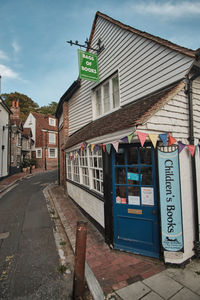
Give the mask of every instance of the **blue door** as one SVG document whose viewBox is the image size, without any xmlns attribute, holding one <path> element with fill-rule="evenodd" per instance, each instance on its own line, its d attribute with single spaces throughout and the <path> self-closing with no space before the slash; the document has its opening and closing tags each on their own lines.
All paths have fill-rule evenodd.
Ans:
<svg viewBox="0 0 200 300">
<path fill-rule="evenodd" d="M 121 145 L 118 152 L 112 151 L 113 192 L 114 241 L 114 248 L 139 254 L 154 257 L 159 257 L 158 224 L 158 209 L 156 195 L 156 176 L 155 167 L 154 148 L 150 146 L 143 147 L 128 145 Z"/>
</svg>

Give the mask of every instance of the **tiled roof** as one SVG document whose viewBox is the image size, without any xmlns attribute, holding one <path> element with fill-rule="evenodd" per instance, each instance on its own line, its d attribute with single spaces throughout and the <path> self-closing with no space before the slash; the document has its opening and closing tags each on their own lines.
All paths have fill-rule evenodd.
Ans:
<svg viewBox="0 0 200 300">
<path fill-rule="evenodd" d="M 114 132 L 126 129 L 143 124 L 145 122 L 153 115 L 168 101 L 184 87 L 184 82 L 182 81 L 177 82 L 157 92 L 139 100 L 123 107 L 118 110 L 92 122 L 87 125 L 76 132 L 72 135 L 68 137 L 65 145 L 65 149 L 85 141 L 108 134 L 114 133 Z"/>
<path fill-rule="evenodd" d="M 30 113 L 36 118 L 36 119 L 41 129 L 47 130 L 56 131 L 58 130 L 57 125 L 57 120 L 55 116 L 48 114 L 44 114 L 33 112 Z M 53 126 L 49 125 L 49 118 L 52 118 L 56 120 L 56 126 Z"/>
<path fill-rule="evenodd" d="M 32 132 L 31 128 L 23 128 L 22 136 L 23 135 L 25 137 L 32 137 Z"/>
<path fill-rule="evenodd" d="M 108 16 L 98 11 L 95 16 L 91 32 L 89 42 L 89 47 L 92 41 L 96 25 L 97 19 L 99 17 L 101 17 L 106 20 L 116 25 L 125 30 L 129 31 L 133 33 L 151 40 L 162 45 L 179 52 L 185 55 L 195 58 L 196 54 L 198 53 L 199 49 L 195 50 L 189 49 L 178 45 L 167 40 L 161 38 L 157 36 L 155 36 L 143 31 L 141 31 L 132 27 L 128 25 L 123 24 L 123 23 Z"/>
</svg>

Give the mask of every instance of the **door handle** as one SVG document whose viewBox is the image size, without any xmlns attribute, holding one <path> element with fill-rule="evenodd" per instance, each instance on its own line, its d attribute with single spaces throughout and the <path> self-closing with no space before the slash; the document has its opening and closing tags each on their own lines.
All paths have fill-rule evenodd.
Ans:
<svg viewBox="0 0 200 300">
<path fill-rule="evenodd" d="M 156 210 L 152 210 L 152 215 L 156 215 L 157 214 Z"/>
</svg>

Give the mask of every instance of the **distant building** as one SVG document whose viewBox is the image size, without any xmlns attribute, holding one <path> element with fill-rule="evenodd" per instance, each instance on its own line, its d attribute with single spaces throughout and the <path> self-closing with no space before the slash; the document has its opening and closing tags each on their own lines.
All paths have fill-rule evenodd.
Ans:
<svg viewBox="0 0 200 300">
<path fill-rule="evenodd" d="M 4 101 L 0 98 L 0 178 L 4 177 L 8 175 L 9 175 L 10 165 L 10 116 L 12 113 L 11 111 Z"/>
<path fill-rule="evenodd" d="M 42 114 L 40 113 L 30 112 L 24 124 L 24 128 L 31 128 L 32 134 L 32 140 L 34 141 L 34 145 L 32 149 L 32 157 L 36 159 L 37 163 L 37 167 L 40 167 L 45 169 L 52 168 L 56 168 L 58 165 L 58 131 L 57 120 L 55 116 Z"/>
</svg>

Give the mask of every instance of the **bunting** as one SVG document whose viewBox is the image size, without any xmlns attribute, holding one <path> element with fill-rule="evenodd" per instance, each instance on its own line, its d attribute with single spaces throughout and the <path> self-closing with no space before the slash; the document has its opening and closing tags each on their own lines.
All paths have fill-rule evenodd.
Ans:
<svg viewBox="0 0 200 300">
<path fill-rule="evenodd" d="M 180 154 L 183 149 L 184 149 L 186 145 L 184 144 L 180 141 L 178 141 L 178 153 Z"/>
<path fill-rule="evenodd" d="M 95 144 L 91 144 L 91 149 L 92 153 L 95 146 Z"/>
<path fill-rule="evenodd" d="M 120 141 L 116 141 L 112 142 L 113 147 L 115 148 L 116 152 L 118 152 L 119 142 Z"/>
<path fill-rule="evenodd" d="M 154 147 L 155 149 L 156 147 L 158 138 L 158 134 L 149 134 L 149 137 Z"/>
<path fill-rule="evenodd" d="M 192 157 L 194 155 L 195 149 L 195 145 L 187 145 L 189 151 L 190 151 Z"/>
<path fill-rule="evenodd" d="M 128 136 L 126 136 L 121 139 L 120 140 L 125 143 L 129 143 L 129 141 Z"/>
<path fill-rule="evenodd" d="M 130 144 L 134 135 L 135 131 L 131 133 L 128 135 L 128 141 Z"/>
<path fill-rule="evenodd" d="M 168 135 L 168 146 L 171 146 L 177 142 L 178 141 L 169 134 Z"/>
<path fill-rule="evenodd" d="M 146 140 L 147 134 L 142 132 L 137 131 L 137 134 L 140 141 L 142 148 Z"/>
<path fill-rule="evenodd" d="M 163 143 L 165 147 L 166 145 L 167 147 L 168 133 L 164 133 L 166 134 L 159 134 L 159 136 Z"/>
<path fill-rule="evenodd" d="M 108 153 L 109 155 L 111 151 L 111 146 L 113 145 L 110 144 L 106 144 L 106 150 Z"/>
</svg>

